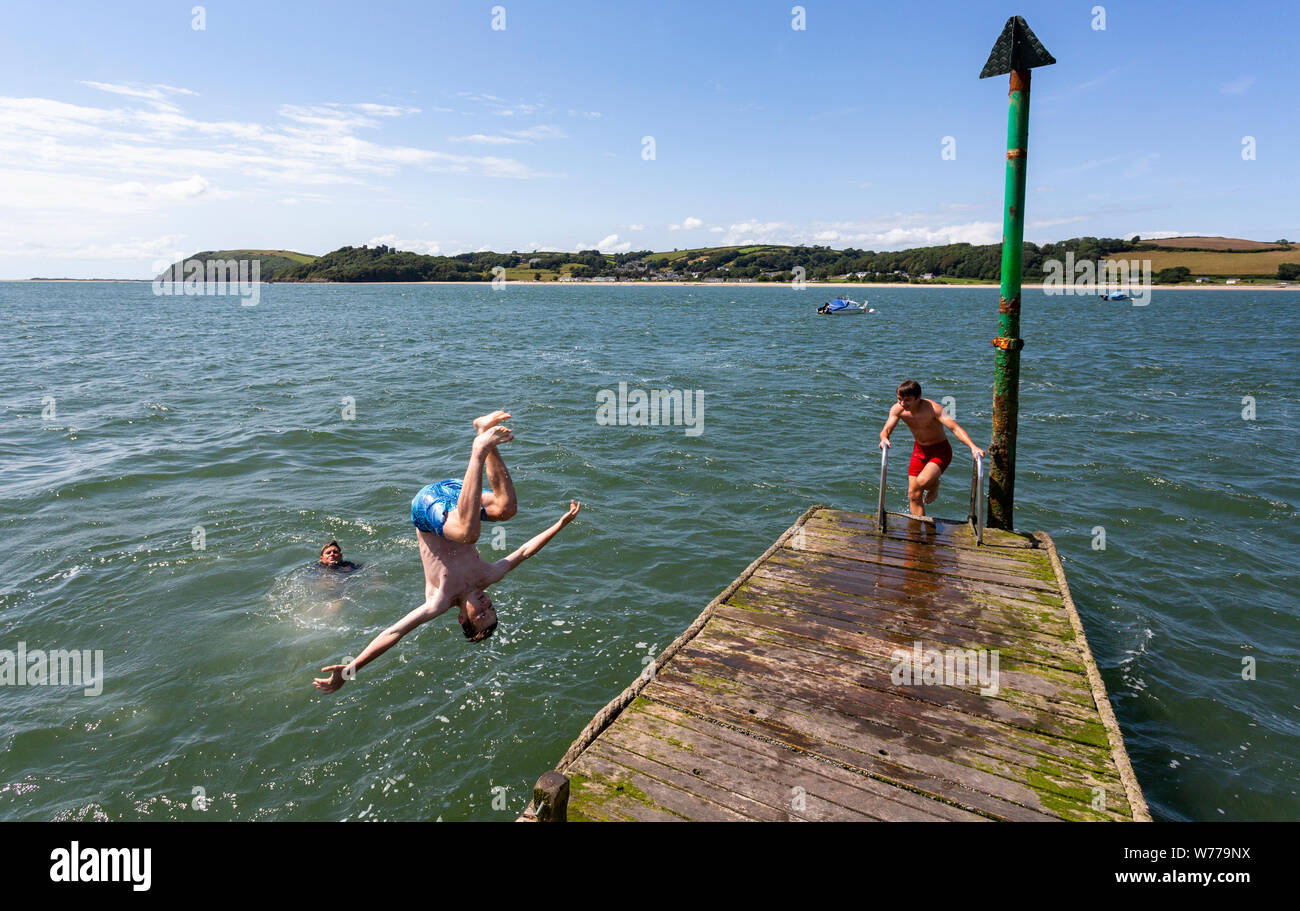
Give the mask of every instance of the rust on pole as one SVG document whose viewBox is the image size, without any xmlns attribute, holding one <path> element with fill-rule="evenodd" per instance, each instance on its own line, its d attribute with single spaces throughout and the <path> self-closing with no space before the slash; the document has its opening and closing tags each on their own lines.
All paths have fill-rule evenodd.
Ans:
<svg viewBox="0 0 1300 911">
<path fill-rule="evenodd" d="M 1024 343 L 1020 335 L 1021 295 L 1027 146 L 1031 69 L 1057 62 L 1038 40 L 1021 16 L 1009 18 L 981 73 L 980 78 L 1010 73 L 1008 129 L 1004 197 L 1004 222 L 998 326 L 999 336 L 991 341 L 996 350 L 992 437 L 990 448 L 988 526 L 1012 530 L 1013 516 L 1016 439 L 1018 419 L 1019 353 Z"/>
</svg>

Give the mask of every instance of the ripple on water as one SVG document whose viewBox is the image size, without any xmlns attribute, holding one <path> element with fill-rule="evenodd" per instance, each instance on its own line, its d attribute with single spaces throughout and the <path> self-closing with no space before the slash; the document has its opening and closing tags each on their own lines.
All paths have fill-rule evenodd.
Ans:
<svg viewBox="0 0 1300 911">
<path fill-rule="evenodd" d="M 805 297 L 780 288 L 510 288 L 508 300 L 466 286 L 268 286 L 258 309 L 213 297 L 198 322 L 192 300 L 148 296 L 147 287 L 28 284 L 1 290 L 23 343 L 0 350 L 0 408 L 9 431 L 0 446 L 0 531 L 16 560 L 0 587 L 0 621 L 7 640 L 104 650 L 105 693 L 12 692 L 0 723 L 0 812 L 8 819 L 195 819 L 195 787 L 207 796 L 203 819 L 508 819 L 585 722 L 812 502 L 869 510 L 877 433 L 901 378 L 916 377 L 931 397 L 953 396 L 959 422 L 986 440 L 993 378 L 987 343 L 997 292 L 872 288 L 871 306 L 932 326 L 928 350 L 919 350 L 883 320 L 853 332 L 811 318 Z M 1300 471 L 1287 435 L 1297 416 L 1295 333 L 1237 337 L 1220 316 L 1247 307 L 1262 324 L 1290 325 L 1286 302 L 1265 292 L 1166 292 L 1135 318 L 1149 322 L 1114 350 L 1117 314 L 1031 293 L 1026 295 L 1016 525 L 1050 531 L 1068 564 L 1072 589 L 1147 795 L 1158 818 L 1295 818 L 1300 807 L 1293 785 L 1300 742 L 1295 702 L 1296 610 L 1292 581 Z M 572 495 L 585 501 L 581 519 L 493 591 L 502 625 L 489 642 L 469 646 L 451 617 L 423 626 L 336 695 L 320 697 L 309 683 L 320 667 L 350 656 L 423 599 L 423 579 L 407 512 L 411 495 L 428 481 L 462 474 L 475 415 L 507 406 L 518 438 L 504 450 L 520 496 L 520 514 L 503 528 L 505 553 L 555 521 Z M 596 395 L 619 385 L 704 391 L 704 430 L 597 425 Z M 338 586 L 307 571 L 331 537 L 364 569 Z M 510 356 L 460 358 L 438 341 L 452 337 L 472 351 L 501 351 L 499 314 L 510 313 Z M 966 462 L 939 502 L 960 509 Z M 58 400 L 57 419 L 41 421 L 41 395 Z M 1242 659 L 1258 660 L 1257 680 L 1241 681 Z M 1241 417 L 1245 394 L 1258 400 L 1255 420 Z M 731 300 L 745 320 L 716 319 Z M 354 397 L 355 418 L 343 418 L 341 397 Z"/>
</svg>

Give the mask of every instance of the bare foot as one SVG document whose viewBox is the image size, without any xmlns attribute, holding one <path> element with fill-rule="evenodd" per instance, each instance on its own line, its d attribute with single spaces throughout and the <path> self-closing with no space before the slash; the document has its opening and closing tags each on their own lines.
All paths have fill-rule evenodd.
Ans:
<svg viewBox="0 0 1300 911">
<path fill-rule="evenodd" d="M 511 417 L 509 413 L 503 410 L 497 410 L 497 411 L 475 419 L 473 423 L 476 435 L 477 435 Z"/>
<path fill-rule="evenodd" d="M 491 426 L 476 436 L 473 446 L 475 450 L 483 452 L 491 448 L 513 440 L 513 435 L 509 428 L 498 425 Z"/>
</svg>

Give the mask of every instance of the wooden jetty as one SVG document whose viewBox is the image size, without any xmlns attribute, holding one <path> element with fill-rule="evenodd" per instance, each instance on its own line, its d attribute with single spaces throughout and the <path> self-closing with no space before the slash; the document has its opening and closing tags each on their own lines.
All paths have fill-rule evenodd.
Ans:
<svg viewBox="0 0 1300 911">
<path fill-rule="evenodd" d="M 808 511 L 713 601 L 646 671 L 596 716 L 557 765 L 540 780 L 524 820 L 789 820 L 1082 820 L 1149 821 L 1148 813 L 1051 539 L 943 520 L 920 522 L 892 516 L 883 530 L 878 516 L 815 507 Z"/>
</svg>

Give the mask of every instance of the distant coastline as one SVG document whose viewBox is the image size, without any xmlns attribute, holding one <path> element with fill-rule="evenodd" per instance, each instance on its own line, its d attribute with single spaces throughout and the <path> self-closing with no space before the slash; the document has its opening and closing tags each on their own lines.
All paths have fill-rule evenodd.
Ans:
<svg viewBox="0 0 1300 911">
<path fill-rule="evenodd" d="M 788 291 L 793 290 L 789 282 L 691 281 L 660 280 L 608 282 L 586 281 L 561 282 L 509 279 L 505 283 L 511 285 L 559 287 L 711 287 L 780 288 Z M 958 283 L 954 282 L 910 283 L 815 282 L 809 281 L 802 290 L 848 288 L 930 289 L 964 288 L 1001 290 L 999 283 Z M 309 282 L 264 282 L 259 284 L 305 286 L 417 286 L 421 285 L 491 287 L 491 281 L 465 281 L 367 282 L 357 281 L 334 282 L 313 281 Z M 1188 290 L 1271 290 L 1300 292 L 1300 285 L 1238 283 L 1234 284 L 1187 283 L 1183 284 L 1159 284 L 1151 286 L 1152 291 L 1173 289 Z M 0 279 L 0 283 L 152 283 L 151 279 L 62 279 L 31 278 L 27 279 Z M 1045 290 L 1045 283 L 1022 283 L 1024 289 Z M 1069 296 L 1091 296 L 1076 293 Z"/>
</svg>

